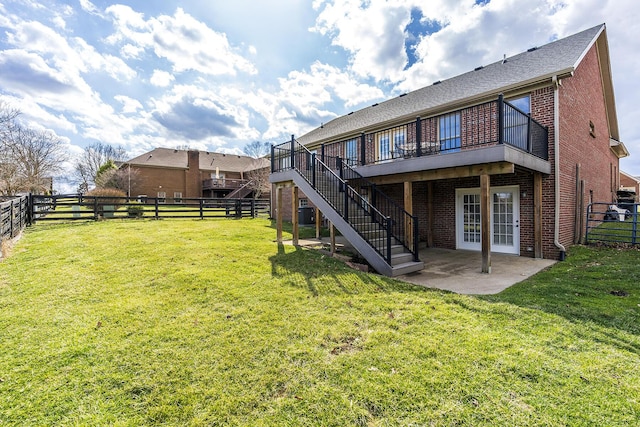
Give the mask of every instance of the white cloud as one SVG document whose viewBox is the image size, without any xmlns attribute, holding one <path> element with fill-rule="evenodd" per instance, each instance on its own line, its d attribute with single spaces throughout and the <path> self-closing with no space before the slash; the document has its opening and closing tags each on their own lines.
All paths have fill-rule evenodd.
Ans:
<svg viewBox="0 0 640 427">
<path fill-rule="evenodd" d="M 411 9 L 404 1 L 397 0 L 364 3 L 359 0 L 347 0 L 340 2 L 317 2 L 313 5 L 318 9 L 324 3 L 324 9 L 320 12 L 313 30 L 332 37 L 332 44 L 342 47 L 350 54 L 351 60 L 350 68 L 356 74 L 363 77 L 372 77 L 378 81 L 395 81 L 399 79 L 402 71 L 407 63 L 407 57 L 404 49 L 405 29 L 409 22 Z"/>
<path fill-rule="evenodd" d="M 152 118 L 162 126 L 164 134 L 177 138 L 183 141 L 210 143 L 214 145 L 224 145 L 226 140 L 233 139 L 238 139 L 242 140 L 259 136 L 258 132 L 251 127 L 249 112 L 239 104 L 230 103 L 230 97 L 220 94 L 218 90 L 211 90 L 199 85 L 175 85 L 169 94 L 153 101 Z"/>
<path fill-rule="evenodd" d="M 155 69 L 150 79 L 150 83 L 155 86 L 160 87 L 166 87 L 170 85 L 176 79 L 172 74 L 165 71 Z"/>
<path fill-rule="evenodd" d="M 80 5 L 83 11 L 87 12 L 87 13 L 99 16 L 102 16 L 100 11 L 91 1 L 87 0 L 79 0 Z"/>
<path fill-rule="evenodd" d="M 167 60 L 172 64 L 173 70 L 177 72 L 188 71 L 196 71 L 203 74 L 214 75 L 235 75 L 240 72 L 254 75 L 257 71 L 254 65 L 236 52 L 229 43 L 226 35 L 215 31 L 185 12 L 182 8 L 178 8 L 173 16 L 164 15 L 145 21 L 143 15 L 135 12 L 128 6 L 117 5 L 106 8 L 106 12 L 113 17 L 116 32 L 107 39 L 110 43 L 115 44 L 126 40 L 135 46 L 146 49 L 152 49 L 156 56 Z"/>
<path fill-rule="evenodd" d="M 122 110 L 123 113 L 134 113 L 143 108 L 142 104 L 138 100 L 122 95 L 118 95 L 113 98 L 119 102 L 123 105 Z"/>
</svg>

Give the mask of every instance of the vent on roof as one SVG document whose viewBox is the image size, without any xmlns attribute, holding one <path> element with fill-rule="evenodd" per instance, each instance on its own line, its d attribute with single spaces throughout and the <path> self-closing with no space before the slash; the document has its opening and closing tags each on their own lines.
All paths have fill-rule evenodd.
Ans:
<svg viewBox="0 0 640 427">
<path fill-rule="evenodd" d="M 373 105 L 372 103 L 372 107 L 374 107 L 380 104 L 376 103 L 374 103 Z"/>
<path fill-rule="evenodd" d="M 437 85 L 441 83 L 441 81 L 439 80 L 435 82 L 434 81 L 433 85 Z"/>
<path fill-rule="evenodd" d="M 348 115 L 351 115 L 355 112 L 351 111 L 353 112 L 349 112 Z"/>
<path fill-rule="evenodd" d="M 407 93 L 403 93 L 399 95 L 399 97 L 403 97 L 407 95 Z"/>
<path fill-rule="evenodd" d="M 479 66 L 475 68 L 474 71 L 478 71 L 484 68 L 483 66 Z"/>
<path fill-rule="evenodd" d="M 539 48 L 537 47 L 532 47 L 528 49 L 527 52 L 531 52 L 536 50 Z"/>
<path fill-rule="evenodd" d="M 503 57 L 502 64 L 504 64 L 508 61 L 507 60 L 506 54 L 503 54 Z"/>
</svg>

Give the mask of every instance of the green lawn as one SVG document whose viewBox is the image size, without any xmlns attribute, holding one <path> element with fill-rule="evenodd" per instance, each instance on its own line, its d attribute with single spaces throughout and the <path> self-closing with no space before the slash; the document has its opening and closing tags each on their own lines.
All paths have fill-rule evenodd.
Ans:
<svg viewBox="0 0 640 427">
<path fill-rule="evenodd" d="M 0 267 L 0 425 L 19 425 L 308 426 L 617 426 L 637 425 L 640 415 L 640 252 L 601 248 L 571 249 L 568 260 L 496 296 L 472 297 L 425 289 L 375 275 L 356 272 L 317 251 L 276 245 L 273 224 L 266 219 L 218 220 L 109 221 L 65 224 L 41 224 L 29 229 Z"/>
</svg>

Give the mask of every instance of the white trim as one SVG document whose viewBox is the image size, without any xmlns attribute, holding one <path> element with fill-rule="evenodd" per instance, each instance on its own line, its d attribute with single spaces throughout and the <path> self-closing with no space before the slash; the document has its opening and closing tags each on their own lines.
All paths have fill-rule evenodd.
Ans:
<svg viewBox="0 0 640 427">
<path fill-rule="evenodd" d="M 491 252 L 520 255 L 520 186 L 511 186 L 491 187 L 490 191 L 491 241 Z M 494 195 L 503 192 L 511 192 L 513 195 L 513 245 L 496 245 L 494 241 L 494 216 L 493 201 Z M 464 195 L 480 195 L 480 188 L 463 188 L 455 190 L 455 216 L 456 248 L 467 250 L 480 251 L 482 246 L 480 241 L 474 242 L 464 242 L 464 236 L 463 225 L 464 221 L 463 198 Z"/>
</svg>

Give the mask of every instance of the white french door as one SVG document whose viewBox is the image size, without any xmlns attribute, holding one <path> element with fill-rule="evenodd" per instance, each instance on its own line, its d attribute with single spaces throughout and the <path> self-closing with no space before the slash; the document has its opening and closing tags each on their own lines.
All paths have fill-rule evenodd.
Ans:
<svg viewBox="0 0 640 427">
<path fill-rule="evenodd" d="M 510 186 L 508 187 L 495 187 L 490 189 L 490 196 L 491 252 L 515 254 L 520 254 L 519 199 L 519 186 Z M 481 250 L 481 224 L 480 201 L 480 189 L 456 189 L 456 240 L 458 249 Z"/>
</svg>

